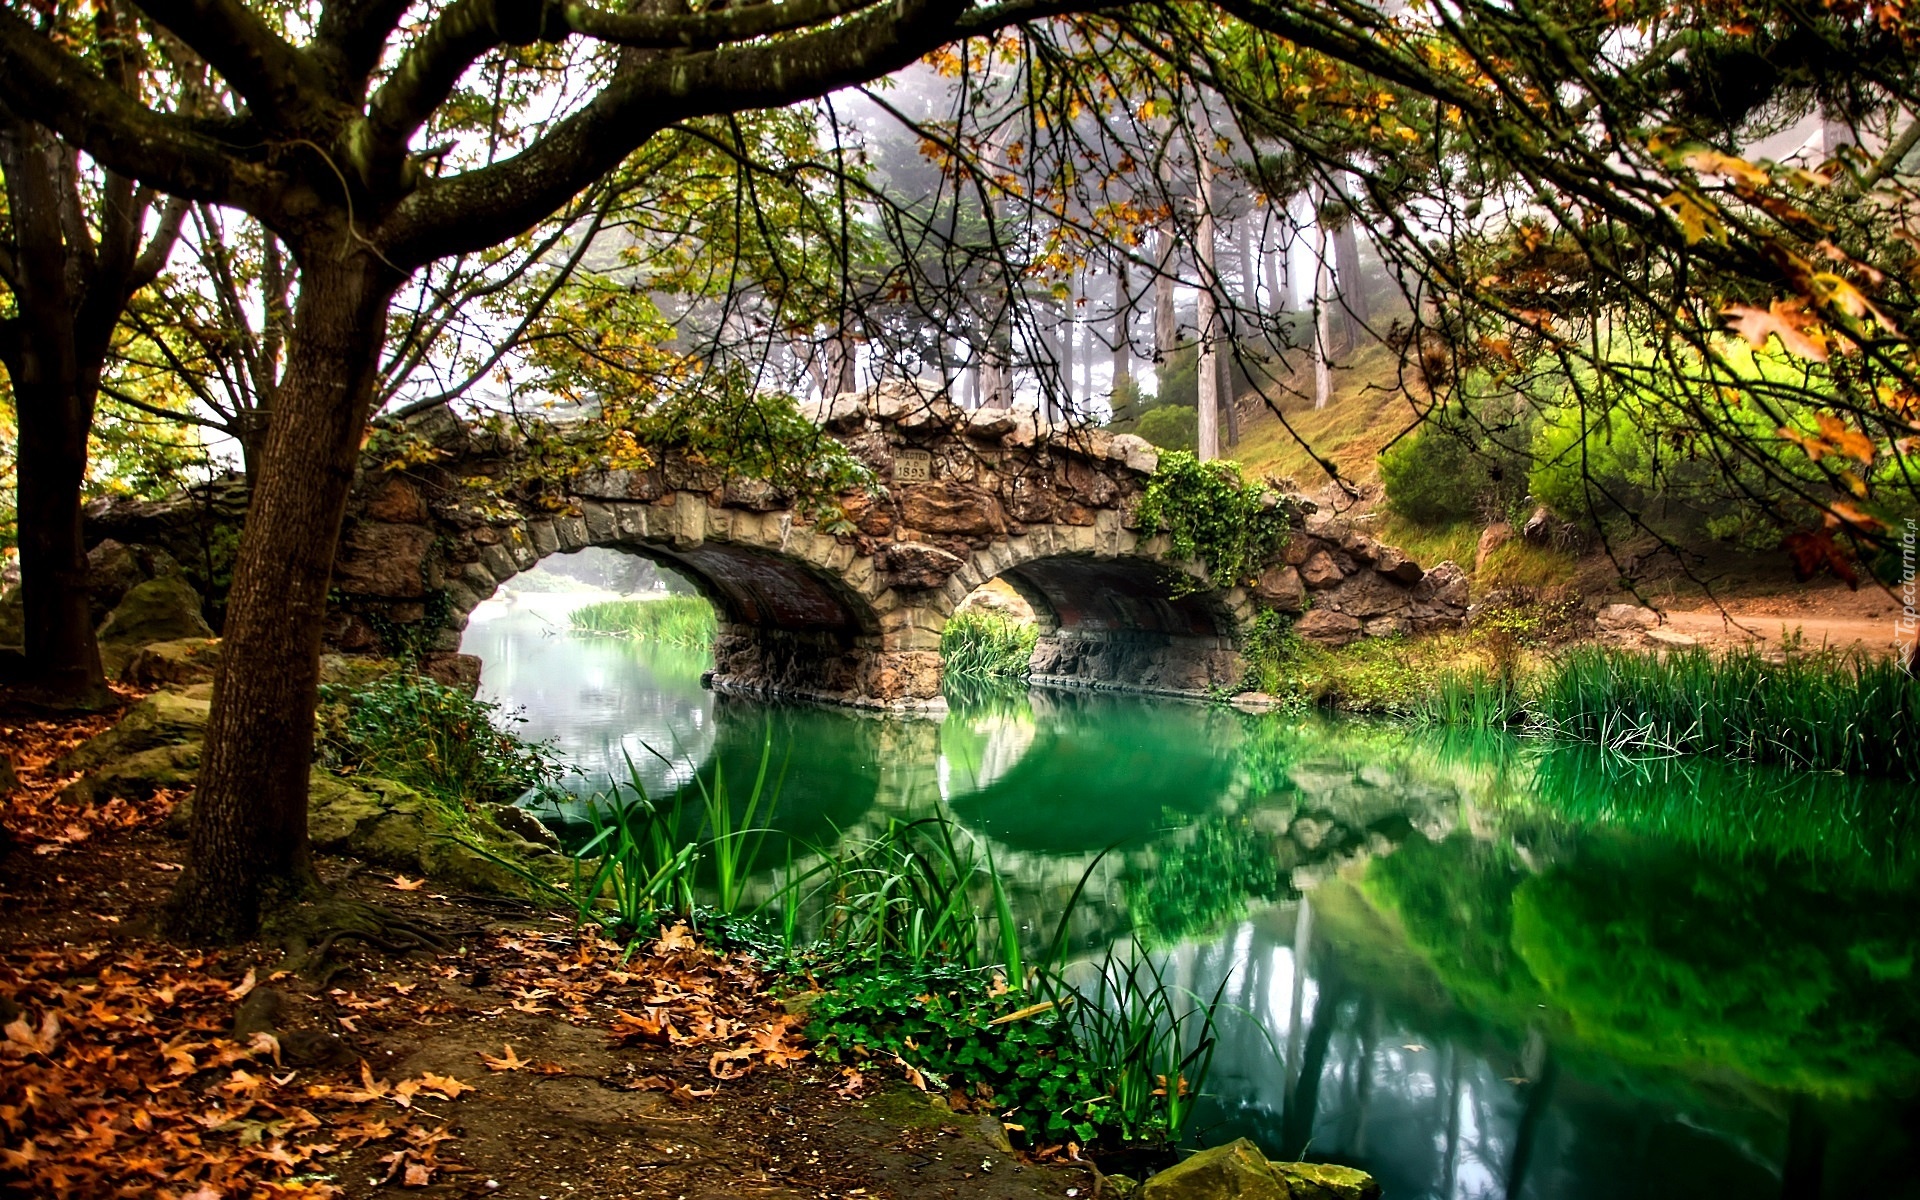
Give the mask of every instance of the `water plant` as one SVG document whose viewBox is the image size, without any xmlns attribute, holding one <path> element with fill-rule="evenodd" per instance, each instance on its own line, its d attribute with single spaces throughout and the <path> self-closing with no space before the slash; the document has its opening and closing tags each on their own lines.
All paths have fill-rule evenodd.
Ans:
<svg viewBox="0 0 1920 1200">
<path fill-rule="evenodd" d="M 668 595 L 656 598 L 629 598 L 595 602 L 573 610 L 569 618 L 571 628 L 577 632 L 660 642 L 665 644 L 701 649 L 710 647 L 717 631 L 717 617 L 711 603 L 699 596 Z"/>
<path fill-rule="evenodd" d="M 954 613 L 947 623 L 941 637 L 941 651 L 946 678 L 975 683 L 998 680 L 1023 680 L 1029 674 L 1029 663 L 1040 633 L 1036 625 L 998 614 L 973 610 Z"/>
<path fill-rule="evenodd" d="M 1716 655 L 1700 648 L 1657 657 L 1600 647 L 1581 647 L 1562 655 L 1531 689 L 1528 705 L 1537 724 L 1557 736 L 1597 743 L 1624 751 L 1681 754 L 1709 752 L 1796 767 L 1920 780 L 1920 682 L 1889 658 L 1852 654 L 1790 654 L 1775 663 L 1751 648 Z"/>
</svg>

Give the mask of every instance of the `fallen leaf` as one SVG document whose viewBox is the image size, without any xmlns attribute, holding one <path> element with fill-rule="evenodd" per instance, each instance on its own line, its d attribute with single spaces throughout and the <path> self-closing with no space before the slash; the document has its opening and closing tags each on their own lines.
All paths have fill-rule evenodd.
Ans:
<svg viewBox="0 0 1920 1200">
<path fill-rule="evenodd" d="M 421 889 L 425 883 L 424 879 L 411 879 L 401 875 L 395 877 L 391 885 L 394 890 L 407 891 L 416 891 Z"/>
<path fill-rule="evenodd" d="M 520 1070 L 528 1064 L 519 1058 L 510 1044 L 505 1044 L 504 1055 L 497 1057 L 481 1052 L 479 1056 L 486 1067 L 490 1070 L 503 1072 Z"/>
</svg>

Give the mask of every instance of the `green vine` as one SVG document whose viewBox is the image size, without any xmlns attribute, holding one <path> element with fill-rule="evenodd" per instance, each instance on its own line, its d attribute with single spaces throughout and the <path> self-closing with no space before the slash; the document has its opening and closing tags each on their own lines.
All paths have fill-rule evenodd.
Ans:
<svg viewBox="0 0 1920 1200">
<path fill-rule="evenodd" d="M 1200 559 L 1206 566 L 1213 586 L 1224 587 L 1248 583 L 1285 546 L 1292 524 L 1292 506 L 1260 485 L 1247 482 L 1238 464 L 1223 459 L 1204 462 L 1188 451 L 1163 452 L 1137 512 L 1143 531 L 1170 533 L 1175 556 Z M 1175 584 L 1177 592 L 1198 591 L 1205 585 L 1183 575 Z"/>
</svg>

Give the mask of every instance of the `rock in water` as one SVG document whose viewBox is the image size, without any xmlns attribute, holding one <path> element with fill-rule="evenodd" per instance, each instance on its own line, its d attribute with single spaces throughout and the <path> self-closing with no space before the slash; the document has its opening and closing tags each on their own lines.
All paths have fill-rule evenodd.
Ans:
<svg viewBox="0 0 1920 1200">
<path fill-rule="evenodd" d="M 1254 1143 L 1244 1138 L 1196 1154 L 1147 1180 L 1140 1194 L 1146 1200 L 1379 1200 L 1378 1184 L 1365 1172 L 1328 1164 L 1270 1163 Z"/>
</svg>

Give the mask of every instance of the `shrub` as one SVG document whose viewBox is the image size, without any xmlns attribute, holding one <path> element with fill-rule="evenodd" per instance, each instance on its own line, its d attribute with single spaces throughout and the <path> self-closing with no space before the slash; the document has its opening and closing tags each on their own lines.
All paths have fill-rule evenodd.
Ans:
<svg viewBox="0 0 1920 1200">
<path fill-rule="evenodd" d="M 1135 427 L 1136 434 L 1163 450 L 1192 452 L 1197 446 L 1197 409 L 1176 405 L 1160 405 L 1149 410 L 1140 417 Z"/>
<path fill-rule="evenodd" d="M 1381 474 L 1389 511 L 1411 522 L 1431 528 L 1465 520 L 1483 521 L 1496 516 L 1514 516 L 1526 501 L 1531 460 L 1526 448 L 1530 440 L 1522 422 L 1513 422 L 1494 433 L 1457 411 L 1433 415 L 1428 424 L 1388 449 L 1381 457 Z"/>
<path fill-rule="evenodd" d="M 557 752 L 547 743 L 529 743 L 501 726 L 501 707 L 425 677 L 400 671 L 353 690 L 344 684 L 321 687 L 319 746 L 321 759 L 340 773 L 382 777 L 414 788 L 457 815 L 483 803 L 511 801 L 532 787 L 557 780 L 562 773 Z"/>
<path fill-rule="evenodd" d="M 1292 511 L 1284 501 L 1245 479 L 1238 464 L 1223 460 L 1202 462 L 1189 452 L 1171 451 L 1163 454 L 1138 509 L 1138 519 L 1143 530 L 1170 532 L 1176 556 L 1203 560 L 1215 585 L 1224 587 L 1248 582 L 1285 544 L 1292 526 Z M 1188 579 L 1176 585 L 1191 591 L 1199 585 Z"/>
</svg>

